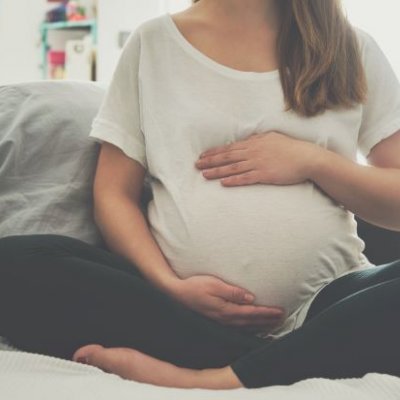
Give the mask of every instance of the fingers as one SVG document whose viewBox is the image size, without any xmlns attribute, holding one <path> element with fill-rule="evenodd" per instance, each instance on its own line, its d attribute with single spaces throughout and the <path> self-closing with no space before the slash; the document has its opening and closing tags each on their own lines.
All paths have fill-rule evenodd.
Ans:
<svg viewBox="0 0 400 400">
<path fill-rule="evenodd" d="M 224 318 L 223 322 L 229 325 L 240 327 L 257 328 L 255 329 L 259 330 L 266 327 L 274 327 L 280 324 L 282 320 L 278 319 L 262 319 L 262 320 L 247 318 L 242 318 L 230 319 Z"/>
<path fill-rule="evenodd" d="M 261 182 L 258 171 L 254 170 L 235 175 L 229 176 L 221 180 L 221 182 L 225 187 L 242 186 L 257 184 Z"/>
<path fill-rule="evenodd" d="M 225 166 L 206 169 L 202 171 L 204 177 L 208 179 L 216 179 L 244 173 L 249 172 L 253 170 L 253 166 L 247 161 L 241 161 L 243 162 L 233 163 Z"/>
<path fill-rule="evenodd" d="M 245 289 L 219 281 L 214 288 L 213 296 L 220 299 L 221 302 L 218 306 L 218 311 L 214 313 L 215 319 L 222 323 L 229 325 L 241 327 L 247 326 L 254 327 L 276 326 L 282 321 L 285 313 L 281 308 L 261 306 L 252 304 L 255 300 L 255 296 Z"/>
<path fill-rule="evenodd" d="M 244 331 L 251 332 L 263 332 L 274 329 L 283 323 L 283 319 L 278 318 L 276 319 L 271 318 L 268 320 L 260 320 L 248 318 L 239 318 L 237 319 L 223 318 L 219 320 L 221 324 L 240 328 Z"/>
<path fill-rule="evenodd" d="M 216 292 L 214 295 L 223 299 L 229 302 L 240 304 L 250 304 L 254 301 L 255 297 L 252 293 L 242 288 L 224 283 L 221 280 L 216 288 Z"/>
<path fill-rule="evenodd" d="M 219 311 L 214 314 L 214 319 L 223 324 L 232 326 L 241 327 L 257 328 L 257 330 L 261 330 L 267 327 L 276 327 L 284 321 L 284 313 L 268 307 L 248 305 L 239 305 L 231 303 L 225 303 L 220 309 Z"/>
<path fill-rule="evenodd" d="M 271 307 L 251 305 L 255 299 L 255 297 L 252 293 L 245 289 L 240 287 L 228 284 L 221 280 L 215 288 L 216 290 L 214 295 L 227 301 L 225 308 L 227 312 L 235 312 L 239 316 L 244 316 L 248 314 L 252 314 L 261 316 L 282 315 L 283 310 L 277 307 Z M 242 305 L 244 306 L 237 306 Z"/>
<path fill-rule="evenodd" d="M 247 159 L 245 150 L 238 149 L 238 150 L 222 152 L 220 153 L 213 153 L 203 157 L 197 160 L 195 164 L 197 168 L 201 169 L 214 167 L 221 166 L 234 163 L 237 163 L 241 161 L 245 161 Z"/>
<path fill-rule="evenodd" d="M 250 305 L 244 305 L 230 304 L 228 303 L 223 310 L 224 314 L 232 318 L 239 319 L 250 319 L 256 321 L 262 321 L 267 322 L 272 319 L 277 319 L 283 316 L 284 312 L 276 308 L 262 306 Z"/>
<path fill-rule="evenodd" d="M 238 141 L 233 143 L 222 146 L 215 147 L 208 150 L 200 154 L 200 158 L 202 158 L 214 155 L 221 153 L 228 152 L 234 150 L 243 150 L 247 148 L 241 141 Z"/>
</svg>

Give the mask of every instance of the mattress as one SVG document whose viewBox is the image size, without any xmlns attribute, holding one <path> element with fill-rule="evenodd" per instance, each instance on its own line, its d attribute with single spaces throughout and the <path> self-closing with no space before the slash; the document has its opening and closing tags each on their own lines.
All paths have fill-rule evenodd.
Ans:
<svg viewBox="0 0 400 400">
<path fill-rule="evenodd" d="M 94 367 L 56 358 L 35 354 L 16 351 L 0 350 L 0 398 L 10 400 L 70 400 L 74 399 L 95 400 L 109 399 L 116 400 L 220 400 L 240 399 L 253 400 L 322 400 L 400 400 L 400 378 L 390 375 L 375 373 L 369 373 L 361 378 L 341 379 L 334 380 L 322 378 L 314 378 L 303 380 L 287 386 L 274 386 L 256 389 L 248 389 L 244 388 L 229 390 L 182 389 L 168 388 L 128 381 Z"/>
</svg>

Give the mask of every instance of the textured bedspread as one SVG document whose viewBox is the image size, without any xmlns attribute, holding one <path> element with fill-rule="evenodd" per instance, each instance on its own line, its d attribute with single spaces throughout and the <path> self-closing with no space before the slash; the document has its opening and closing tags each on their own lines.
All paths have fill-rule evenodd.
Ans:
<svg viewBox="0 0 400 400">
<path fill-rule="evenodd" d="M 97 368 L 55 358 L 27 353 L 8 351 L 0 351 L 0 398 L 10 400 L 70 400 L 74 399 L 95 400 L 195 400 L 199 399 L 206 400 L 230 399 L 253 400 L 263 399 L 268 400 L 375 400 L 400 400 L 400 378 L 384 374 L 370 373 L 361 378 L 332 380 L 317 378 L 301 381 L 289 386 L 276 386 L 257 389 L 241 389 L 217 391 L 193 389 L 179 389 L 165 388 L 124 380 L 115 375 L 105 373 Z"/>
</svg>

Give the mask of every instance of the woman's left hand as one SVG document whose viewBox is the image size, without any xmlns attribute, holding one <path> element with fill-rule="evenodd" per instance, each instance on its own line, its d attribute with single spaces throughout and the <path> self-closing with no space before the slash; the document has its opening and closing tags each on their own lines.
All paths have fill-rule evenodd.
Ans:
<svg viewBox="0 0 400 400">
<path fill-rule="evenodd" d="M 324 149 L 312 143 L 295 139 L 275 131 L 253 134 L 242 140 L 237 141 L 232 144 L 210 149 L 203 153 L 195 164 L 198 169 L 202 170 L 205 179 L 221 179 L 221 183 L 225 186 L 236 186 L 258 184 L 290 185 L 301 183 L 309 179 L 312 168 L 316 165 L 316 161 Z"/>
</svg>

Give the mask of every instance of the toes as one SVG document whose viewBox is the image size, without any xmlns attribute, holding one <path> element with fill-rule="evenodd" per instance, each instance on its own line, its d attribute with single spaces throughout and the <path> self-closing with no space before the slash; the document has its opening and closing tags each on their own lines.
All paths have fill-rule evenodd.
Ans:
<svg viewBox="0 0 400 400">
<path fill-rule="evenodd" d="M 138 380 L 137 372 L 137 365 L 151 358 L 133 349 L 127 348 L 105 348 L 99 345 L 88 345 L 80 348 L 73 354 L 73 361 L 79 362 L 99 368 L 108 373 L 116 374 L 125 379 L 129 379 Z"/>
<path fill-rule="evenodd" d="M 107 349 L 100 345 L 88 345 L 82 347 L 75 352 L 73 356 L 73 361 L 97 367 L 106 372 L 117 373 L 121 376 L 126 368 L 127 359 L 126 361 L 126 353 L 127 349 L 121 348 L 113 348 Z"/>
<path fill-rule="evenodd" d="M 89 364 L 90 359 L 92 358 L 94 354 L 102 350 L 104 350 L 104 347 L 100 345 L 94 344 L 92 345 L 87 345 L 80 348 L 75 352 L 72 358 L 73 361 L 82 363 Z"/>
</svg>

